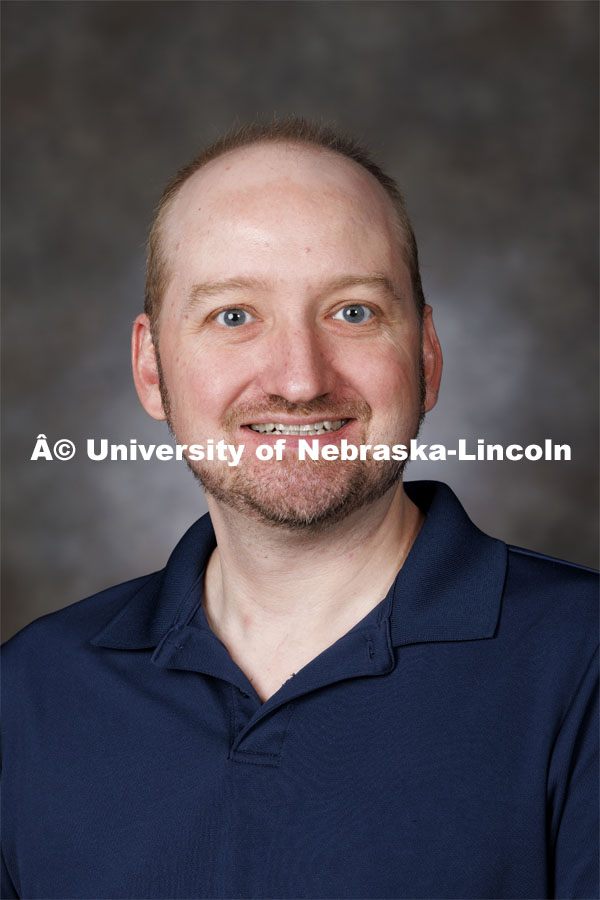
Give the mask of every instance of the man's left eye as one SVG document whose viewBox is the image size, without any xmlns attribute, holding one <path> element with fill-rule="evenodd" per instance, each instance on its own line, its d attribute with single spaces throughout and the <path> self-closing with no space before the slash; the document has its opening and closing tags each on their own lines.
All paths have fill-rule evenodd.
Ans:
<svg viewBox="0 0 600 900">
<path fill-rule="evenodd" d="M 334 319 L 342 320 L 351 323 L 363 323 L 372 317 L 373 313 L 369 308 L 361 304 L 346 305 L 333 315 Z"/>
</svg>

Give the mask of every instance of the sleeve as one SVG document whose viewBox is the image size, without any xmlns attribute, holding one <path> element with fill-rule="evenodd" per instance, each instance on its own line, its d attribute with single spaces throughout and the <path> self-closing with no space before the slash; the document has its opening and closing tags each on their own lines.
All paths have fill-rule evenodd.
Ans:
<svg viewBox="0 0 600 900">
<path fill-rule="evenodd" d="M 549 837 L 552 862 L 551 879 L 551 897 L 572 900 L 583 898 L 595 900 L 600 897 L 599 875 L 598 770 L 598 650 L 596 649 L 571 701 L 554 746 L 548 774 L 549 822 Z"/>
<path fill-rule="evenodd" d="M 10 874 L 6 860 L 6 856 L 10 842 L 7 836 L 5 809 L 6 797 L 6 778 L 4 762 L 6 756 L 4 736 L 5 732 L 5 723 L 7 716 L 7 710 L 9 705 L 7 701 L 10 693 L 7 689 L 7 671 L 7 650 L 8 644 L 3 644 L 0 655 L 2 664 L 2 709 L 3 721 L 2 748 L 0 754 L 0 820 L 2 824 L 2 831 L 3 845 L 0 845 L 0 900 L 13 900 L 20 897 Z"/>
<path fill-rule="evenodd" d="M 1 859 L 0 896 L 1 900 L 13 900 L 19 898 L 7 868 L 3 851 L 1 854 Z"/>
</svg>

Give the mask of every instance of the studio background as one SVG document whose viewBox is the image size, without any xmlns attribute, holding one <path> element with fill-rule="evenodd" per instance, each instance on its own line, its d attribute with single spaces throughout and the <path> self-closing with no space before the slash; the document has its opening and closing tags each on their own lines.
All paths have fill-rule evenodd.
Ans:
<svg viewBox="0 0 600 900">
<path fill-rule="evenodd" d="M 3 6 L 3 638 L 35 618 L 112 584 L 161 568 L 183 531 L 206 509 L 201 493 L 181 462 L 91 462 L 84 451 L 86 438 L 159 443 L 168 440 L 167 428 L 150 420 L 139 406 L 129 371 L 130 324 L 143 305 L 144 242 L 153 209 L 168 177 L 195 152 L 237 121 L 289 112 L 332 120 L 364 140 L 404 191 L 419 243 L 425 294 L 432 306 L 446 361 L 441 396 L 422 433 L 423 442 L 453 445 L 460 439 L 542 444 L 545 438 L 572 445 L 572 462 L 412 463 L 406 477 L 443 479 L 454 488 L 477 525 L 506 541 L 590 565 L 597 564 L 597 259 L 598 5 L 594 2 L 376 2 L 52 2 L 5 2 Z M 73 439 L 79 451 L 72 462 L 29 461 L 38 435 Z"/>
</svg>

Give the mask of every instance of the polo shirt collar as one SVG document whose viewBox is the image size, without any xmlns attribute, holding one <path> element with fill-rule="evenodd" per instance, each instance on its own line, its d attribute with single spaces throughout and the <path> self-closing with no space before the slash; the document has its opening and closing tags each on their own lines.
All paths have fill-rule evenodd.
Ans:
<svg viewBox="0 0 600 900">
<path fill-rule="evenodd" d="M 404 483 L 407 494 L 427 516 L 408 556 L 393 585 L 390 623 L 391 643 L 396 646 L 425 642 L 485 639 L 493 636 L 498 620 L 507 562 L 507 545 L 484 534 L 469 519 L 454 493 L 445 484 L 424 481 Z M 91 641 L 95 646 L 117 649 L 147 649 L 157 647 L 172 627 L 187 623 L 197 605 L 197 599 L 201 594 L 204 571 L 216 543 L 210 517 L 206 514 L 190 528 L 175 548 L 164 570 L 149 578 L 120 611 Z"/>
<path fill-rule="evenodd" d="M 191 526 L 176 546 L 163 570 L 150 577 L 118 613 L 91 641 L 96 646 L 118 649 L 144 649 L 155 648 L 174 624 L 180 620 L 202 584 L 203 575 L 210 556 L 216 545 L 216 540 L 210 517 L 206 514 Z"/>
<path fill-rule="evenodd" d="M 493 637 L 498 621 L 507 565 L 507 545 L 483 533 L 471 521 L 455 495 L 447 485 L 431 481 L 405 483 L 404 487 L 409 497 L 426 515 L 425 521 L 394 583 L 391 622 L 392 643 L 396 646 L 414 643 L 483 639 Z"/>
</svg>

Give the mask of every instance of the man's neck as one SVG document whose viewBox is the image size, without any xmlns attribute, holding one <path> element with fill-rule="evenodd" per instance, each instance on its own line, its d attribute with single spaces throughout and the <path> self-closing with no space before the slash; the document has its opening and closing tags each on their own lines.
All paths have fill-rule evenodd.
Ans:
<svg viewBox="0 0 600 900">
<path fill-rule="evenodd" d="M 205 611 L 211 628 L 228 648 L 232 657 L 252 682 L 260 697 L 265 701 L 288 678 L 347 632 L 370 612 L 386 596 L 418 533 L 424 517 L 404 493 L 401 484 L 378 501 L 326 529 L 315 532 L 293 531 L 251 519 L 207 498 L 217 539 L 217 547 L 210 559 L 205 579 Z"/>
</svg>

